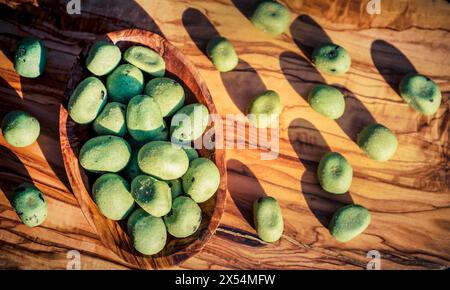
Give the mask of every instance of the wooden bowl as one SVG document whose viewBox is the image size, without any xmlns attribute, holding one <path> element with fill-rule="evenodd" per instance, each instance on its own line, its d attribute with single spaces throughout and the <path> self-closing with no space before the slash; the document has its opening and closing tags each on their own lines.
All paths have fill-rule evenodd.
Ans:
<svg viewBox="0 0 450 290">
<path fill-rule="evenodd" d="M 90 45 L 88 45 L 79 56 L 73 67 L 69 78 L 60 110 L 60 116 L 59 127 L 61 148 L 65 167 L 73 192 L 88 222 L 95 228 L 104 244 L 125 261 L 135 267 L 153 269 L 165 268 L 176 265 L 201 251 L 217 228 L 224 210 L 226 197 L 226 179 L 225 154 L 223 149 L 208 150 L 204 148 L 198 150 L 200 155 L 214 161 L 218 168 L 221 175 L 221 182 L 218 190 L 212 198 L 204 203 L 200 204 L 203 214 L 203 219 L 199 230 L 191 237 L 180 239 L 169 236 L 165 248 L 158 254 L 151 256 L 146 256 L 135 251 L 126 230 L 126 220 L 118 222 L 109 220 L 101 214 L 90 194 L 92 185 L 98 175 L 86 172 L 79 164 L 78 157 L 80 148 L 86 141 L 94 136 L 91 126 L 75 124 L 68 115 L 67 104 L 71 94 L 78 83 L 90 74 L 85 67 L 85 61 Z M 123 53 L 131 45 L 141 45 L 149 47 L 158 52 L 164 59 L 166 63 L 166 75 L 179 81 L 184 87 L 186 94 L 186 103 L 199 102 L 207 106 L 211 114 L 218 114 L 206 85 L 194 65 L 176 48 L 165 39 L 158 35 L 150 32 L 136 29 L 131 29 L 109 33 L 97 39 L 110 41 L 119 46 Z M 215 132 L 215 140 L 223 140 L 223 132 Z"/>
</svg>

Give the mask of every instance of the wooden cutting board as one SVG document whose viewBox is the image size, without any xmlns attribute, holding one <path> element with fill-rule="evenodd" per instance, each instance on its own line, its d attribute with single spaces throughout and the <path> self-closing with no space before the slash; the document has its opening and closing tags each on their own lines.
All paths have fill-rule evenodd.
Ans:
<svg viewBox="0 0 450 290">
<path fill-rule="evenodd" d="M 284 108 L 280 120 L 280 139 L 277 160 L 260 160 L 264 149 L 227 149 L 229 189 L 227 208 L 216 234 L 202 252 L 179 266 L 186 269 L 259 268 L 312 269 L 365 269 L 370 259 L 369 251 L 376 250 L 381 254 L 381 269 L 447 268 L 450 264 L 449 116 L 450 74 L 450 6 L 446 1 L 381 1 L 381 15 L 369 15 L 365 10 L 367 1 L 331 0 L 284 1 L 292 12 L 292 25 L 284 35 L 273 37 L 256 30 L 246 18 L 253 1 L 235 0 L 205 1 L 201 0 L 173 1 L 81 1 L 81 15 L 68 15 L 64 0 L 8 1 L 12 9 L 0 3 L 0 118 L 13 109 L 28 110 L 41 121 L 42 133 L 36 144 L 24 149 L 13 148 L 0 138 L 0 268 L 49 269 L 65 269 L 74 249 L 80 252 L 82 269 L 108 268 L 113 269 L 130 267 L 102 245 L 97 234 L 86 221 L 72 193 L 66 177 L 59 148 L 58 119 L 60 102 L 72 64 L 84 45 L 101 33 L 135 27 L 161 33 L 196 64 L 207 84 L 219 113 L 223 116 L 239 113 L 253 95 L 267 88 L 280 93 Z M 439 84 L 444 97 L 439 112 L 430 117 L 424 117 L 410 109 L 396 93 L 396 84 L 405 73 L 415 70 L 430 77 Z M 32 180 L 47 195 L 50 216 L 42 226 L 30 229 L 20 223 L 7 198 L 15 184 Z M 354 180 L 349 194 L 343 198 L 334 198 L 320 189 L 314 172 L 321 155 L 328 150 L 339 151 L 354 167 Z M 398 136 L 399 148 L 393 159 L 385 163 L 373 162 L 363 154 L 352 139 L 361 126 L 374 120 L 392 129 Z M 264 194 L 276 197 L 281 205 L 285 221 L 285 233 L 279 242 L 269 245 L 260 241 L 251 225 L 251 204 L 255 198 Z M 363 205 L 372 212 L 372 223 L 364 234 L 348 243 L 340 244 L 331 238 L 326 226 L 334 211 L 349 201 Z M 48 63 L 45 75 L 35 80 L 22 79 L 14 72 L 11 59 L 16 41 L 27 34 L 43 39 L 48 52 Z M 307 61 L 308 50 L 323 41 L 332 41 L 345 47 L 352 56 L 352 68 L 344 77 L 332 77 L 320 75 Z M 321 117 L 308 106 L 305 97 L 312 86 L 321 82 L 338 85 L 347 95 L 347 109 L 344 117 L 336 122 Z M 234 72 L 222 75 L 214 69 L 203 52 L 206 41 L 218 33 L 232 41 L 242 61 Z M 17 1 L 39 4 L 38 9 L 30 4 L 14 6 Z M 228 135 L 227 142 L 232 145 L 236 137 Z"/>
</svg>

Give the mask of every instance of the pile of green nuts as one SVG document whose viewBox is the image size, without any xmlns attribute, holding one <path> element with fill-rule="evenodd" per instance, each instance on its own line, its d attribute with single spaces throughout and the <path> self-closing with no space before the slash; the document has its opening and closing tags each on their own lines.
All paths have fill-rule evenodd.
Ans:
<svg viewBox="0 0 450 290">
<path fill-rule="evenodd" d="M 202 211 L 198 204 L 209 200 L 218 189 L 221 177 L 218 168 L 211 160 L 199 157 L 198 153 L 191 145 L 193 141 L 202 136 L 209 122 L 209 112 L 205 105 L 198 103 L 185 105 L 185 90 L 179 82 L 166 76 L 164 59 L 154 50 L 143 46 L 130 46 L 123 54 L 117 45 L 108 42 L 96 41 L 90 49 L 86 61 L 86 67 L 93 75 L 82 80 L 75 88 L 68 102 L 68 112 L 73 121 L 79 124 L 91 124 L 97 136 L 85 142 L 79 153 L 79 163 L 86 170 L 99 175 L 92 187 L 92 196 L 100 211 L 104 216 L 112 220 L 123 220 L 128 218 L 127 229 L 136 250 L 144 255 L 152 255 L 161 251 L 165 246 L 168 233 L 176 238 L 184 238 L 192 235 L 199 229 L 202 219 Z M 106 86 L 102 80 L 106 78 Z"/>
</svg>

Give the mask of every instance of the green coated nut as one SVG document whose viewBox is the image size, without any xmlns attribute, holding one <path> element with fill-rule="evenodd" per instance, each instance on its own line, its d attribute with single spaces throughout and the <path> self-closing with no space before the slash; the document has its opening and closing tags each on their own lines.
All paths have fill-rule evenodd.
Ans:
<svg viewBox="0 0 450 290">
<path fill-rule="evenodd" d="M 153 216 L 158 217 L 166 215 L 171 209 L 172 201 L 171 191 L 167 183 L 163 181 L 158 180 L 150 176 L 144 175 L 140 175 L 133 179 L 131 186 L 131 193 L 133 197 L 137 204 L 147 212 Z"/>
<path fill-rule="evenodd" d="M 138 154 L 139 150 L 140 149 L 136 148 L 134 149 L 133 150 L 130 159 L 130 160 L 125 168 L 123 172 L 125 177 L 131 182 L 133 179 L 139 175 L 142 175 L 143 173 L 140 169 L 138 165 Z"/>
<path fill-rule="evenodd" d="M 46 64 L 46 50 L 44 46 L 41 41 L 35 38 L 31 37 L 26 37 L 20 41 L 17 45 L 14 58 L 14 66 L 15 70 L 20 76 L 28 78 L 35 78 L 39 76 L 44 72 Z"/>
<path fill-rule="evenodd" d="M 391 130 L 380 124 L 371 124 L 363 129 L 357 136 L 357 143 L 360 148 L 371 158 L 378 161 L 386 161 L 392 158 L 396 151 L 398 146 L 398 142 L 396 136 Z"/>
<path fill-rule="evenodd" d="M 253 212 L 254 222 L 258 236 L 265 242 L 275 242 L 279 240 L 283 232 L 284 228 L 284 223 L 280 207 L 276 199 L 272 197 L 262 197 L 255 201 L 253 205 Z"/>
<path fill-rule="evenodd" d="M 182 181 L 184 192 L 192 198 L 196 203 L 201 203 L 209 199 L 214 195 L 218 188 L 220 184 L 220 175 L 219 171 L 217 167 L 211 160 L 204 158 L 197 158 L 190 163 L 189 168 L 185 175 L 182 177 Z"/>
<path fill-rule="evenodd" d="M 351 240 L 363 232 L 369 225 L 371 220 L 371 216 L 369 211 L 362 206 L 351 204 L 353 205 L 348 205 L 341 208 L 335 213 L 330 223 L 329 228 L 331 234 L 337 241 L 342 242 L 347 242 Z"/>
<path fill-rule="evenodd" d="M 120 48 L 113 44 L 103 41 L 96 41 L 91 47 L 88 54 L 86 61 L 86 66 L 88 70 L 92 73 L 97 76 L 102 76 L 108 74 L 114 70 L 114 69 L 119 63 L 121 59 L 121 53 Z"/>
<path fill-rule="evenodd" d="M 36 141 L 39 136 L 40 132 L 40 125 L 38 120 L 26 112 L 20 111 L 12 111 L 5 115 L 2 122 L 2 129 L 3 135 L 6 141 L 11 145 L 15 147 L 25 147 L 30 145 Z"/>
<path fill-rule="evenodd" d="M 160 136 L 165 126 L 159 106 L 153 98 L 145 95 L 137 95 L 131 99 L 128 105 L 126 116 L 126 120 L 129 133 L 136 141 L 145 141 L 145 142 L 154 140 Z"/>
<path fill-rule="evenodd" d="M 164 221 L 166 225 L 168 232 L 173 236 L 177 238 L 185 238 L 195 233 L 198 229 L 201 223 L 202 218 L 202 214 L 201 209 L 195 201 L 188 197 L 183 196 L 179 196 L 173 200 L 172 208 L 169 214 L 164 217 Z"/>
<path fill-rule="evenodd" d="M 421 113 L 425 115 L 431 115 L 437 112 L 441 103 L 442 96 L 438 85 L 434 81 L 427 77 L 422 75 L 416 74 L 410 74 L 403 78 L 400 84 L 399 88 L 400 94 L 404 101 L 409 104 L 412 108 Z"/>
<path fill-rule="evenodd" d="M 279 95 L 274 91 L 269 90 L 254 97 L 247 111 L 249 120 L 252 125 L 257 128 L 266 128 L 274 125 L 275 120 L 278 118 L 281 112 L 281 103 Z"/>
<path fill-rule="evenodd" d="M 217 37 L 210 40 L 207 46 L 207 54 L 210 59 L 217 70 L 221 72 L 227 72 L 232 70 L 238 65 L 239 59 L 237 54 L 233 46 L 230 41 L 225 38 L 221 37 Z"/>
<path fill-rule="evenodd" d="M 207 107 L 204 105 L 199 103 L 195 103 L 186 106 L 180 109 L 173 117 L 171 121 L 171 126 L 170 130 L 171 134 L 171 141 L 175 143 L 181 144 L 195 140 L 200 137 L 201 137 L 204 132 L 205 131 L 209 121 L 209 113 Z"/>
<path fill-rule="evenodd" d="M 85 143 L 80 150 L 79 159 L 81 166 L 85 169 L 92 172 L 111 172 L 116 173 L 126 167 L 130 159 L 131 153 L 131 146 L 121 137 L 105 135 L 92 138 Z"/>
<path fill-rule="evenodd" d="M 347 192 L 351 186 L 353 173 L 353 169 L 344 156 L 336 152 L 327 152 L 321 159 L 317 171 L 317 176 L 320 184 L 322 188 L 326 191 L 330 193 L 337 194 L 343 194 Z"/>
<path fill-rule="evenodd" d="M 120 176 L 112 173 L 108 173 L 99 177 L 95 182 L 92 189 L 93 199 L 104 216 L 112 220 L 123 220 L 130 214 L 134 207 L 135 203 L 133 198 L 130 192 L 130 188 L 128 182 Z"/>
<path fill-rule="evenodd" d="M 154 77 L 160 77 L 164 76 L 165 72 L 165 63 L 163 58 L 155 51 L 147 47 L 139 46 L 133 46 L 128 48 L 124 54 L 124 60 L 135 66 Z"/>
<path fill-rule="evenodd" d="M 342 47 L 338 45 L 334 44 L 325 44 L 315 49 L 312 55 L 312 61 L 315 65 L 318 70 L 325 73 L 332 75 L 341 75 L 346 73 L 349 69 L 351 65 L 351 58 L 348 52 Z"/>
<path fill-rule="evenodd" d="M 153 98 L 158 104 L 160 108 L 163 117 L 167 117 L 171 116 L 183 106 L 185 99 L 185 95 L 183 87 L 179 83 L 172 79 L 165 77 L 158 77 L 160 78 L 155 78 L 149 81 L 145 88 L 145 94 Z"/>
<path fill-rule="evenodd" d="M 93 124 L 93 128 L 95 132 L 99 135 L 113 135 L 123 137 L 127 132 L 126 120 L 126 116 L 127 106 L 121 103 L 115 102 L 110 102 L 112 103 L 107 103 L 101 113 L 98 115 Z"/>
<path fill-rule="evenodd" d="M 337 119 L 341 117 L 344 113 L 345 109 L 345 101 L 344 96 L 341 91 L 334 87 L 326 85 L 320 84 L 313 88 L 309 94 L 308 99 L 309 104 L 315 111 L 328 118 L 333 119 Z"/>
<path fill-rule="evenodd" d="M 106 85 L 108 92 L 109 97 L 111 101 L 127 104 L 133 97 L 142 93 L 144 86 L 144 77 L 142 72 L 136 67 L 130 64 L 123 64 L 114 69 L 112 73 L 108 75 Z"/>
<path fill-rule="evenodd" d="M 288 9 L 284 6 L 278 2 L 269 0 L 265 0 L 260 2 L 253 13 L 250 19 L 254 26 L 263 31 L 269 33 L 273 35 L 277 35 L 282 34 L 286 30 L 288 26 L 290 21 L 290 17 Z"/>
<path fill-rule="evenodd" d="M 166 181 L 169 186 L 171 190 L 172 198 L 173 199 L 179 196 L 184 194 L 182 187 L 182 183 L 180 179 L 173 179 L 175 180 L 170 180 Z"/>
<path fill-rule="evenodd" d="M 34 227 L 39 225 L 43 223 L 47 217 L 48 209 L 46 201 L 44 196 L 35 186 L 28 184 L 22 184 L 14 190 L 11 200 L 11 204 L 15 210 L 22 222 L 29 227 Z"/>
<path fill-rule="evenodd" d="M 183 147 L 183 148 L 186 153 L 188 157 L 189 161 L 190 162 L 195 159 L 200 157 L 199 156 L 199 155 L 196 149 L 189 147 Z"/>
</svg>

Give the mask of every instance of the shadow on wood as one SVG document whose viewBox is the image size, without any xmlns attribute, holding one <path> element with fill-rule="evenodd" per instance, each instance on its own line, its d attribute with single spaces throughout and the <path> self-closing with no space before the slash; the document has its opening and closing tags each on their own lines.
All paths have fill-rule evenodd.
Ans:
<svg viewBox="0 0 450 290">
<path fill-rule="evenodd" d="M 232 0 L 232 2 L 237 9 L 247 18 L 249 19 L 252 15 L 256 7 L 259 2 L 262 2 L 262 0 Z"/>
</svg>

